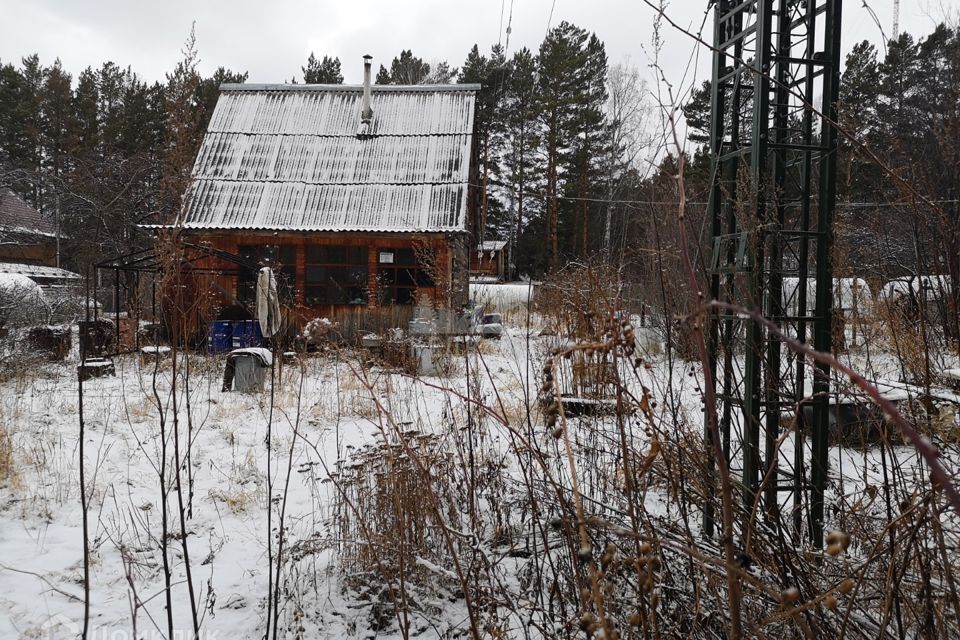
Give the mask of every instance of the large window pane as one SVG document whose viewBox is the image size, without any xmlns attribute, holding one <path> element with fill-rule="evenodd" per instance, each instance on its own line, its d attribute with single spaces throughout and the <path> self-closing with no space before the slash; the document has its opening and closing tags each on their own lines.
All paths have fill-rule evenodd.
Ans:
<svg viewBox="0 0 960 640">
<path fill-rule="evenodd" d="M 367 304 L 367 263 L 368 251 L 367 247 L 324 245 L 307 245 L 305 252 L 305 304 Z"/>
</svg>

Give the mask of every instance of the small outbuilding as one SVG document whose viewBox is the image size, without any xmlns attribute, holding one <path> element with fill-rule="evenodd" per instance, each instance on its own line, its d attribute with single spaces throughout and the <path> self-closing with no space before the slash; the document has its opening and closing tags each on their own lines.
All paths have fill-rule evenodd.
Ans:
<svg viewBox="0 0 960 640">
<path fill-rule="evenodd" d="M 480 243 L 475 252 L 471 252 L 471 277 L 476 281 L 484 282 L 495 281 L 502 281 L 506 273 L 506 241 L 494 240 Z"/>
</svg>

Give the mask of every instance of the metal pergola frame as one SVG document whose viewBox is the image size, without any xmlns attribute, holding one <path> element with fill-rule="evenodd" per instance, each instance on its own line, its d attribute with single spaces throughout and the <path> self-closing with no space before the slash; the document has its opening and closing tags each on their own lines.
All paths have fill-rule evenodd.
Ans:
<svg viewBox="0 0 960 640">
<path fill-rule="evenodd" d="M 157 275 L 170 266 L 169 259 L 159 255 L 158 250 L 154 247 L 128 253 L 99 262 L 94 265 L 92 299 L 89 271 L 86 277 L 86 321 L 91 322 L 90 313 L 91 302 L 99 297 L 99 280 L 96 276 L 101 270 L 114 273 L 114 302 L 116 350 L 107 356 L 120 355 L 137 352 L 139 348 L 139 331 L 135 332 L 135 345 L 132 351 L 121 350 L 120 313 L 120 272 L 136 273 L 137 290 L 141 273 L 145 273 Z M 177 242 L 185 250 L 176 268 L 182 273 L 237 277 L 247 272 L 256 273 L 260 265 L 228 252 L 207 245 L 194 243 L 178 237 Z M 194 262 L 209 258 L 216 258 L 237 265 L 233 268 L 217 268 L 198 266 Z M 152 292 L 152 315 L 156 317 L 156 283 L 154 282 Z M 99 308 L 94 304 L 92 321 L 96 322 L 99 318 Z M 85 360 L 85 354 L 81 352 L 81 361 Z"/>
<path fill-rule="evenodd" d="M 717 0 L 714 11 L 710 146 L 712 177 L 708 206 L 713 251 L 709 269 L 711 298 L 756 311 L 785 333 L 806 344 L 811 333 L 815 350 L 831 351 L 833 306 L 831 253 L 836 192 L 837 110 L 839 87 L 841 0 Z M 829 370 L 821 364 L 813 367 L 812 397 L 805 392 L 808 364 L 783 347 L 783 342 L 760 325 L 733 313 L 714 311 L 708 319 L 709 365 L 716 386 L 718 426 L 726 459 L 742 463 L 742 506 L 749 515 L 757 499 L 767 520 L 774 520 L 781 510 L 780 493 L 791 495 L 795 538 L 801 537 L 805 522 L 810 542 L 822 547 L 827 461 Z M 794 457 L 785 468 L 777 450 L 782 430 L 781 415 L 796 411 Z M 784 292 L 784 277 L 796 277 L 796 309 L 791 313 Z M 704 514 L 704 534 L 714 535 L 715 515 L 709 499 Z M 813 405 L 813 423 L 804 425 L 802 406 Z M 813 309 L 807 299 L 807 282 L 817 283 Z M 805 438 L 813 440 L 808 460 Z"/>
</svg>

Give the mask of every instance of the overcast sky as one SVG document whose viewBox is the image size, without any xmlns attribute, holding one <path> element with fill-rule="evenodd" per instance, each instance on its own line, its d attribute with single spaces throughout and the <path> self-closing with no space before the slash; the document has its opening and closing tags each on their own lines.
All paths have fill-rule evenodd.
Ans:
<svg viewBox="0 0 960 640">
<path fill-rule="evenodd" d="M 203 73 L 208 74 L 219 66 L 249 72 L 251 82 L 283 82 L 300 73 L 310 51 L 340 57 L 347 83 L 361 81 L 363 53 L 373 54 L 375 65 L 386 64 L 405 47 L 426 60 L 445 59 L 458 67 L 475 41 L 486 51 L 493 42 L 507 43 L 506 25 L 510 22 L 509 52 L 525 46 L 536 50 L 548 27 L 565 19 L 596 33 L 605 43 L 611 63 L 628 59 L 650 74 L 652 24 L 656 13 L 638 0 L 505 0 L 153 0 L 0 0 L 0 62 L 17 62 L 27 54 L 38 52 L 44 64 L 58 57 L 74 76 L 88 65 L 96 67 L 108 60 L 130 67 L 144 80 L 160 80 L 173 66 L 194 20 Z M 685 35 L 665 26 L 662 62 L 670 82 L 687 87 L 707 74 L 709 56 Z M 946 15 L 960 14 L 960 0 L 902 0 L 900 29 L 925 35 Z M 861 0 L 844 2 L 844 51 L 862 38 L 881 44 L 880 30 Z M 699 31 L 707 0 L 669 0 L 668 14 L 682 24 Z M 893 0 L 867 0 L 888 36 L 892 28 Z M 692 54 L 700 62 L 698 76 L 683 73 Z"/>
</svg>

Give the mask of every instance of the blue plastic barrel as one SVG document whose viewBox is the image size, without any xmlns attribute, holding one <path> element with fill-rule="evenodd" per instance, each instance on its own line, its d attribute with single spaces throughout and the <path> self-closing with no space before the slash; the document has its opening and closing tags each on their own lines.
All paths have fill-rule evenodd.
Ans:
<svg viewBox="0 0 960 640">
<path fill-rule="evenodd" d="M 208 340 L 208 347 L 211 352 L 216 353 L 223 353 L 229 351 L 232 347 L 233 328 L 231 321 L 217 321 L 209 323 Z"/>
<path fill-rule="evenodd" d="M 253 320 L 232 321 L 232 339 L 231 343 L 233 349 L 244 348 L 257 347 L 261 346 L 262 337 L 258 321 Z"/>
</svg>

